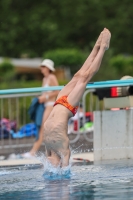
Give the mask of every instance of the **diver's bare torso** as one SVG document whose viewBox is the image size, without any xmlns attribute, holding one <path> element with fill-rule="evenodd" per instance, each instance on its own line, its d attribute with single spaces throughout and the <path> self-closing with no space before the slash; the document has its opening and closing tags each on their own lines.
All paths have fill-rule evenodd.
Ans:
<svg viewBox="0 0 133 200">
<path fill-rule="evenodd" d="M 100 66 L 105 52 L 109 47 L 110 40 L 111 36 L 110 32 L 105 28 L 101 33 L 91 53 L 88 57 L 83 65 L 78 72 L 74 75 L 72 79 L 60 92 L 57 98 L 56 105 L 53 109 L 49 117 L 45 123 L 44 126 L 44 140 L 46 148 L 47 153 L 47 157 L 49 160 L 51 164 L 60 164 L 59 161 L 61 160 L 61 166 L 63 167 L 69 165 L 70 152 L 69 145 L 69 139 L 67 135 L 68 124 L 68 120 L 71 116 L 72 118 L 72 112 L 74 115 L 77 108 L 76 107 L 82 97 L 86 87 L 87 82 L 88 83 L 98 70 Z M 63 97 L 67 97 L 66 99 Z M 60 103 L 62 104 L 57 104 Z"/>
<path fill-rule="evenodd" d="M 68 154 L 69 148 L 69 139 L 67 135 L 68 127 L 68 120 L 72 115 L 70 111 L 65 107 L 59 104 L 53 108 L 53 109 L 49 117 L 45 123 L 44 126 L 44 141 L 47 152 L 47 156 L 51 156 L 51 151 L 52 151 L 61 157 L 61 156 L 65 156 Z"/>
</svg>

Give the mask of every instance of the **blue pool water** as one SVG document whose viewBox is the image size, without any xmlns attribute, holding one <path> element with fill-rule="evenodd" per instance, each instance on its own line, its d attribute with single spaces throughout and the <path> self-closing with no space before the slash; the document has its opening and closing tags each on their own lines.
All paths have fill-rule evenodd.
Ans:
<svg viewBox="0 0 133 200">
<path fill-rule="evenodd" d="M 45 178 L 44 173 L 44 167 L 40 166 L 27 166 L 12 168 L 0 168 L 0 200 L 9 200 L 7 199 L 16 200 L 55 200 L 53 199 L 64 200 L 83 200 L 87 199 L 92 200 L 101 200 L 105 199 L 110 200 L 133 200 L 133 160 L 122 160 L 118 161 L 113 161 L 91 164 L 86 163 L 82 164 L 78 163 L 71 167 L 71 174 L 69 178 L 68 176 L 51 180 L 50 178 Z"/>
</svg>

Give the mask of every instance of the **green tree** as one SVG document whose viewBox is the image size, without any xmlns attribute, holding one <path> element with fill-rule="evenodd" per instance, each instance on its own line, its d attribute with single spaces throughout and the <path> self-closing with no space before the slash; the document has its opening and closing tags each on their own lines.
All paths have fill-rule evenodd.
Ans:
<svg viewBox="0 0 133 200">
<path fill-rule="evenodd" d="M 69 67 L 71 71 L 72 74 L 74 74 L 83 63 L 86 57 L 87 56 L 80 51 L 81 50 L 73 49 L 55 49 L 57 50 L 52 50 L 47 52 L 44 54 L 44 58 L 48 58 L 53 60 L 55 64 L 55 66 Z"/>
<path fill-rule="evenodd" d="M 0 65 L 0 81 L 10 82 L 14 77 L 15 75 L 14 65 L 9 61 L 11 60 L 6 59 L 4 60 L 3 61 Z"/>
<path fill-rule="evenodd" d="M 25 1 L 21 0 L 0 0 L 0 7 L 1 8 L 0 17 L 1 21 L 0 26 L 0 55 L 7 57 L 20 57 L 24 52 L 30 57 L 38 56 L 42 56 L 46 51 L 53 50 L 59 48 L 77 48 L 89 52 L 93 46 L 95 41 L 98 36 L 100 31 L 105 27 L 109 28 L 112 34 L 111 45 L 114 54 L 118 54 L 123 53 L 133 54 L 133 50 L 132 46 L 133 40 L 133 25 L 132 21 L 133 17 L 133 5 L 131 0 L 113 0 L 109 1 L 105 0 L 101 1 L 102 0 L 72 0 L 74 1 L 69 0 L 65 1 L 61 0 L 40 0 L 39 2 L 34 0 L 29 0 Z"/>
<path fill-rule="evenodd" d="M 128 75 L 133 76 L 133 56 L 119 55 L 116 56 L 112 57 L 112 59 L 110 61 L 110 65 L 117 70 L 117 75 L 118 73 L 120 78 L 123 76 Z"/>
</svg>

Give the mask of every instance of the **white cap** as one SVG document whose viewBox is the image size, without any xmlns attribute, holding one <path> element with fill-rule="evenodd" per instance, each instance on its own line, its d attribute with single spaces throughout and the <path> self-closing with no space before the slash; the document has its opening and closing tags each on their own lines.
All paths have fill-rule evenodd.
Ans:
<svg viewBox="0 0 133 200">
<path fill-rule="evenodd" d="M 53 61 L 49 59 L 45 59 L 45 61 L 44 59 L 40 66 L 45 66 L 52 71 L 55 71 L 54 64 L 54 62 Z"/>
<path fill-rule="evenodd" d="M 133 79 L 133 77 L 128 75 L 124 76 L 119 80 L 122 80 Z"/>
</svg>

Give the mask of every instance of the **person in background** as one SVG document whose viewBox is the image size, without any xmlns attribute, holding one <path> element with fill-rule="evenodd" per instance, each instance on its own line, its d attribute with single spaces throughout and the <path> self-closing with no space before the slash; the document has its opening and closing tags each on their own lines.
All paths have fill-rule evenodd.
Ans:
<svg viewBox="0 0 133 200">
<path fill-rule="evenodd" d="M 39 103 L 44 103 L 45 110 L 44 111 L 41 128 L 40 128 L 39 132 L 39 136 L 37 140 L 34 144 L 30 152 L 27 152 L 23 154 L 22 155 L 23 158 L 34 158 L 35 155 L 41 146 L 42 142 L 43 142 L 44 132 L 44 128 L 43 126 L 48 117 L 52 110 L 53 106 L 55 102 L 55 100 L 58 94 L 58 91 L 46 91 L 48 92 L 43 92 L 41 96 L 38 97 Z M 49 59 L 44 59 L 40 66 L 41 73 L 42 73 L 44 77 L 42 83 L 42 87 L 57 86 L 59 85 L 56 77 L 53 73 L 55 70 L 54 66 L 54 62 L 53 61 Z"/>
</svg>

